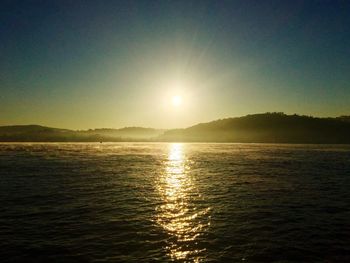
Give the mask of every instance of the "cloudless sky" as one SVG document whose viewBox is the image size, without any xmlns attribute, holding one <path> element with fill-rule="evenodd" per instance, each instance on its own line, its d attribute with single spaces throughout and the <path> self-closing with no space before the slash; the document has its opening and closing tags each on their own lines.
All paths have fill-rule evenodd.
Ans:
<svg viewBox="0 0 350 263">
<path fill-rule="evenodd" d="M 140 126 L 162 128 L 184 127 L 221 118 L 273 111 L 319 116 L 350 115 L 350 1 L 322 0 L 294 1 L 164 1 L 25 1 L 5 0 L 0 3 L 0 125 L 23 124 L 38 124 L 55 127 L 78 129 L 109 127 Z M 182 96 L 182 106 L 174 107 L 171 103 L 171 98 L 176 95 Z"/>
</svg>

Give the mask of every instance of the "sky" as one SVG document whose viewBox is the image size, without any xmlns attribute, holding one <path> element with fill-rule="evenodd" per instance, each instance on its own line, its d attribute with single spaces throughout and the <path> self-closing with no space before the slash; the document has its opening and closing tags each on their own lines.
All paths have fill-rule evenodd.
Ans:
<svg viewBox="0 0 350 263">
<path fill-rule="evenodd" d="M 325 0 L 291 1 L 207 1 L 203 0 L 193 1 L 86 1 L 28 1 L 5 0 L 0 2 L 0 125 L 37 124 L 53 127 L 76 129 L 135 126 L 162 128 L 180 128 L 217 119 L 267 112 L 280 112 L 329 117 L 350 114 L 350 1 Z M 173 96 L 181 97 L 181 105 L 172 105 Z"/>
</svg>

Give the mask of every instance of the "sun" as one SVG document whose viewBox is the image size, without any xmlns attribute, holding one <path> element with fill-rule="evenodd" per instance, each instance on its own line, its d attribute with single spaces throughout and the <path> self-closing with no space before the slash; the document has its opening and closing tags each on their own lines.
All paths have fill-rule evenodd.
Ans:
<svg viewBox="0 0 350 263">
<path fill-rule="evenodd" d="M 182 97 L 178 95 L 176 95 L 172 97 L 172 105 L 175 107 L 179 107 L 182 103 Z"/>
</svg>

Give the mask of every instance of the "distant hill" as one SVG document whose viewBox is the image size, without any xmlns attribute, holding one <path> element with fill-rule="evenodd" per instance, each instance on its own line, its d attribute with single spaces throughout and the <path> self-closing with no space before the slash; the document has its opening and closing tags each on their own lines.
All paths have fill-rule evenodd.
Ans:
<svg viewBox="0 0 350 263">
<path fill-rule="evenodd" d="M 242 117 L 222 119 L 207 123 L 203 123 L 184 129 L 170 130 L 165 132 L 159 139 L 165 141 L 218 142 L 241 142 L 264 143 L 350 143 L 350 123 L 348 118 L 317 118 L 308 116 L 288 115 L 281 113 L 266 113 L 262 114 L 255 114 Z"/>
<path fill-rule="evenodd" d="M 128 127 L 120 129 L 92 129 L 84 131 L 77 131 L 65 129 L 60 129 L 47 127 L 36 125 L 17 125 L 15 126 L 0 126 L 0 141 L 7 142 L 80 142 L 88 142 L 111 141 L 146 141 L 151 140 L 163 134 L 164 130 L 159 130 L 150 128 L 132 127 Z"/>
<path fill-rule="evenodd" d="M 0 141 L 59 141 L 65 141 L 66 139 L 74 137 L 75 132 L 70 130 L 53 128 L 36 125 L 16 125 L 14 126 L 0 126 Z"/>
<path fill-rule="evenodd" d="M 343 116 L 335 118 L 319 118 L 307 116 L 293 115 L 288 115 L 281 113 L 266 113 L 260 114 L 249 115 L 241 117 L 222 119 L 206 123 L 201 123 L 185 129 L 161 130 L 149 128 L 135 127 L 128 127 L 120 129 L 94 129 L 79 131 L 53 128 L 36 125 L 0 126 L 0 141 L 6 142 L 41 142 L 91 142 L 108 141 L 112 142 L 129 141 L 200 142 L 237 142 L 262 143 L 350 143 L 350 116 Z"/>
<path fill-rule="evenodd" d="M 118 138 L 143 139 L 148 139 L 155 138 L 159 136 L 164 133 L 164 130 L 150 128 L 136 127 L 124 127 L 126 128 L 116 129 L 106 129 L 108 128 L 89 130 L 80 132 L 83 134 L 92 135 L 98 135 L 106 137 Z"/>
<path fill-rule="evenodd" d="M 14 125 L 12 126 L 0 126 L 0 134 L 2 135 L 7 134 L 12 135 L 16 134 L 33 133 L 37 133 L 56 132 L 66 132 L 70 130 L 61 129 L 53 128 L 37 125 Z"/>
</svg>

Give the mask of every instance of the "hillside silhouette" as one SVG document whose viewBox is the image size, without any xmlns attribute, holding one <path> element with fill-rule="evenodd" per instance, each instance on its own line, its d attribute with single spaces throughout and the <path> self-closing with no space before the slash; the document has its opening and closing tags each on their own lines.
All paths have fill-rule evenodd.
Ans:
<svg viewBox="0 0 350 263">
<path fill-rule="evenodd" d="M 38 125 L 17 125 L 15 126 L 4 126 L 0 127 L 0 141 L 5 142 L 96 142 L 107 141 L 111 142 L 134 141 L 147 141 L 160 135 L 165 131 L 150 128 L 132 127 L 128 127 L 120 129 L 93 129 L 76 131 L 72 130 L 52 128 Z"/>
<path fill-rule="evenodd" d="M 245 117 L 230 118 L 218 120 L 207 123 L 203 123 L 184 129 L 171 130 L 167 131 L 161 136 L 161 140 L 167 141 L 216 142 L 241 142 L 264 143 L 350 143 L 350 118 L 345 116 L 337 118 L 318 118 L 307 116 L 291 115 L 287 115 L 283 113 L 266 113 L 243 116 Z"/>
<path fill-rule="evenodd" d="M 5 142 L 98 142 L 103 141 L 107 142 L 138 141 L 190 142 L 231 142 L 254 143 L 332 143 L 337 144 L 342 143 L 346 144 L 350 143 L 350 116 L 344 116 L 333 118 L 318 118 L 309 116 L 291 115 L 287 115 L 283 113 L 264 113 L 262 114 L 255 114 L 242 117 L 230 118 L 222 119 L 206 123 L 202 123 L 183 129 L 162 130 L 149 128 L 135 127 L 128 127 L 120 129 L 95 129 L 75 131 L 73 130 L 52 128 L 36 125 L 27 125 L 5 126 L 0 127 L 0 141 Z"/>
</svg>

